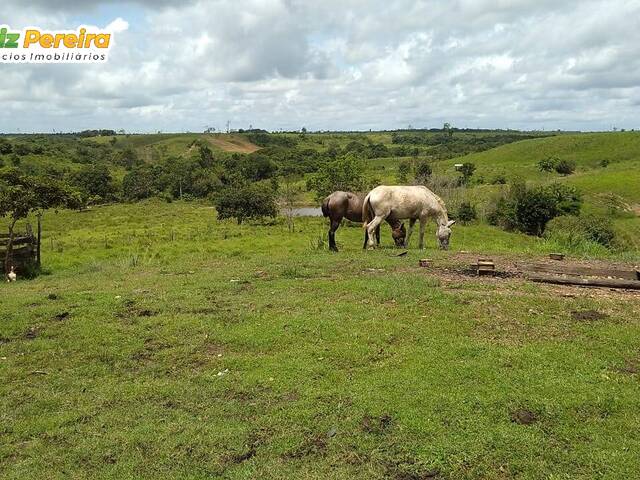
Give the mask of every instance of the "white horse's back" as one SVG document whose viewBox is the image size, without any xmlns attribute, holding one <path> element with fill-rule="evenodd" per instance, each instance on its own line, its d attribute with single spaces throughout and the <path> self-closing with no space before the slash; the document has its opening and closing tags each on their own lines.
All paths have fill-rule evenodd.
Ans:
<svg viewBox="0 0 640 480">
<path fill-rule="evenodd" d="M 370 192 L 367 197 L 372 210 L 376 215 L 382 214 L 391 215 L 395 218 L 400 219 L 418 219 L 425 216 L 435 216 L 440 217 L 444 211 L 445 216 L 446 212 L 444 204 L 440 198 L 427 188 L 423 186 L 378 186 Z"/>
</svg>

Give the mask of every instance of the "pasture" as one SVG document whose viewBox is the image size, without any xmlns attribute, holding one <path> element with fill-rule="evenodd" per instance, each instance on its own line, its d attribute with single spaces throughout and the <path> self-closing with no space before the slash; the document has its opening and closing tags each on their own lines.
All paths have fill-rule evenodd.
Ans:
<svg viewBox="0 0 640 480">
<path fill-rule="evenodd" d="M 630 292 L 533 284 L 518 277 L 479 279 L 463 272 L 472 257 L 489 254 L 500 264 L 540 257 L 558 248 L 552 242 L 479 224 L 454 227 L 450 252 L 435 251 L 434 224 L 428 226 L 425 252 L 414 249 L 397 258 L 387 225 L 382 228 L 382 249 L 363 252 L 361 226 L 338 230 L 339 255 L 326 250 L 326 224 L 323 218 L 297 218 L 293 234 L 282 220 L 252 224 L 216 220 L 214 210 L 206 204 L 152 200 L 134 204 L 97 207 L 84 212 L 46 212 L 42 259 L 47 272 L 34 280 L 0 285 L 0 478 L 40 478 L 266 478 L 525 479 L 634 478 L 640 468 L 640 324 L 640 295 Z M 594 252 L 612 262 L 638 262 L 637 253 Z M 419 258 L 431 257 L 434 268 L 419 268 Z M 620 221 L 632 229 L 638 223 L 635 218 Z"/>
</svg>

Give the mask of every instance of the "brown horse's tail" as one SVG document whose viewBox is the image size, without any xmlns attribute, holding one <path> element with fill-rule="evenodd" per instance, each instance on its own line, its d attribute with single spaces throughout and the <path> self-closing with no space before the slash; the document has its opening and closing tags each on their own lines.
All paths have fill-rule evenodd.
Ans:
<svg viewBox="0 0 640 480">
<path fill-rule="evenodd" d="M 373 212 L 371 207 L 369 193 L 365 198 L 363 203 L 362 212 L 363 228 L 366 229 L 369 223 L 374 217 Z"/>
<path fill-rule="evenodd" d="M 330 197 L 329 196 L 325 198 L 321 206 L 321 209 L 324 217 L 329 217 L 330 213 L 329 206 Z"/>
</svg>

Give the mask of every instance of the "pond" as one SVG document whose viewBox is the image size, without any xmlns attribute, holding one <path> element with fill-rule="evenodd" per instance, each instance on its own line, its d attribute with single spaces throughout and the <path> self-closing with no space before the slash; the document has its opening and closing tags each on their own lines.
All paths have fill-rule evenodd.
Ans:
<svg viewBox="0 0 640 480">
<path fill-rule="evenodd" d="M 293 216 L 298 217 L 319 217 L 323 216 L 321 208 L 317 207 L 298 207 L 293 209 Z M 285 209 L 283 209 L 281 213 L 286 214 Z"/>
</svg>

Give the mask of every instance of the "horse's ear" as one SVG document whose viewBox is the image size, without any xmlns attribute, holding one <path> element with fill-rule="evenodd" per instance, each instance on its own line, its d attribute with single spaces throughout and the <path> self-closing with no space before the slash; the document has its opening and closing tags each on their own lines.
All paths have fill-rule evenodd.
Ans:
<svg viewBox="0 0 640 480">
<path fill-rule="evenodd" d="M 452 220 L 448 221 L 448 222 L 446 226 L 449 227 L 450 227 L 456 223 L 456 220 Z"/>
</svg>

